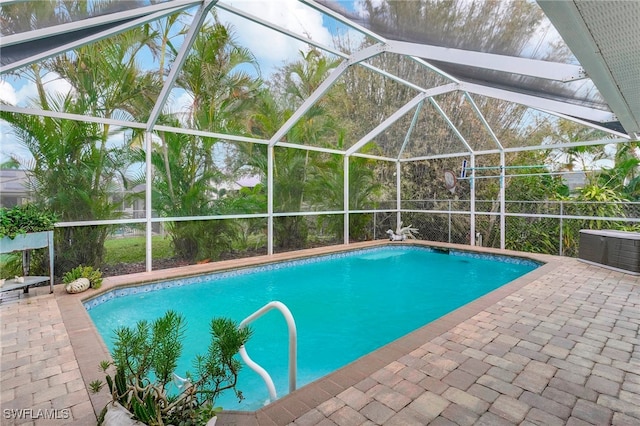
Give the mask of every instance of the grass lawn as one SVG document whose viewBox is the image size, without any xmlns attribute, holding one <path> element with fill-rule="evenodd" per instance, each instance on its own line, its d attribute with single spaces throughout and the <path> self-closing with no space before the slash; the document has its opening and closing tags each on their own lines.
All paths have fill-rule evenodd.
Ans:
<svg viewBox="0 0 640 426">
<path fill-rule="evenodd" d="M 105 257 L 104 264 L 131 263 L 141 262 L 145 260 L 145 236 L 133 237 L 113 238 L 105 241 Z M 164 259 L 173 257 L 174 254 L 169 239 L 161 236 L 152 236 L 152 255 L 153 259 Z"/>
</svg>

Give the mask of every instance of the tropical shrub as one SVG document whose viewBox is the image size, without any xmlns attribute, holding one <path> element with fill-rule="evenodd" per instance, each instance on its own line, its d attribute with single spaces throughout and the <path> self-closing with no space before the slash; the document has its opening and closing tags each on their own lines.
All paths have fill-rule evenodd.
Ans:
<svg viewBox="0 0 640 426">
<path fill-rule="evenodd" d="M 29 203 L 30 204 L 19 205 L 9 208 L 0 208 L 0 238 L 4 237 L 14 239 L 16 236 L 34 232 L 50 231 L 54 229 L 54 225 L 58 220 L 58 216 L 47 209 L 37 205 Z M 24 261 L 22 253 L 18 252 L 4 254 L 0 266 L 0 277 L 5 278 L 22 275 L 24 273 L 23 264 Z M 48 269 L 48 254 L 46 249 L 28 250 L 28 261 L 31 267 L 31 272 L 37 274 L 45 274 Z"/>
<path fill-rule="evenodd" d="M 4 208 L 0 208 L 0 237 L 8 237 L 12 239 L 18 235 L 33 232 L 37 232 L 53 230 L 55 224 L 58 219 L 56 215 L 43 208 L 30 204 L 26 204 L 16 206 L 10 209 Z"/>
</svg>

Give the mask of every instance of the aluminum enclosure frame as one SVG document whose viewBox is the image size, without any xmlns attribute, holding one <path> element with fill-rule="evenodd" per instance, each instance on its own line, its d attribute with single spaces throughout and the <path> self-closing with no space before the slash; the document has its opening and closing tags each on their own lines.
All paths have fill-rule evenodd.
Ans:
<svg viewBox="0 0 640 426">
<path fill-rule="evenodd" d="M 79 222 L 64 223 L 60 226 L 82 226 L 99 224 L 146 223 L 146 271 L 152 270 L 151 233 L 153 223 L 168 221 L 267 217 L 267 253 L 273 254 L 273 218 L 284 215 L 339 214 L 344 215 L 344 243 L 349 244 L 349 213 L 357 213 L 349 207 L 349 160 L 351 156 L 396 162 L 396 219 L 399 226 L 403 210 L 401 204 L 401 164 L 405 162 L 444 158 L 468 158 L 470 163 L 471 209 L 470 235 L 475 235 L 475 164 L 477 156 L 499 153 L 501 170 L 500 207 L 501 249 L 505 246 L 505 226 L 504 183 L 505 153 L 523 150 L 548 149 L 548 146 L 504 148 L 473 99 L 471 95 L 485 96 L 515 103 L 608 132 L 618 138 L 604 141 L 587 141 L 586 144 L 609 143 L 626 143 L 631 137 L 592 122 L 608 123 L 619 119 L 613 112 L 577 105 L 571 105 L 558 101 L 462 80 L 443 71 L 429 61 L 446 62 L 560 81 L 571 81 L 588 78 L 582 66 L 437 47 L 386 39 L 317 2 L 310 0 L 300 1 L 379 43 L 349 55 L 273 24 L 216 0 L 170 0 L 141 10 L 97 17 L 87 20 L 3 38 L 3 44 L 15 46 L 68 32 L 121 21 L 126 22 L 31 57 L 0 68 L 1 75 L 31 63 L 125 31 L 133 26 L 143 24 L 199 5 L 188 33 L 147 122 L 140 123 L 1 105 L 0 110 L 18 113 L 144 129 L 147 154 L 145 168 L 147 177 L 152 176 L 151 159 L 152 136 L 155 129 L 235 141 L 267 145 L 267 212 L 263 214 L 216 216 L 201 218 L 152 218 L 151 179 L 146 179 L 146 219 Z M 157 125 L 156 121 L 166 101 L 193 41 L 212 7 L 219 8 L 342 58 L 342 62 L 319 87 L 294 113 L 269 140 L 251 138 Z M 347 149 L 340 150 L 291 144 L 281 140 L 295 124 L 338 80 L 350 66 L 361 66 L 415 90 L 417 95 Z M 311 213 L 304 212 L 274 213 L 273 196 L 274 150 L 276 146 L 343 155 L 344 179 L 343 210 Z M 401 157 L 420 111 L 425 101 L 429 101 L 458 138 L 463 149 L 459 153 L 406 158 Z M 495 150 L 475 151 L 436 101 L 435 96 L 451 92 L 462 93 L 496 146 Z M 435 87 L 423 87 L 370 65 L 363 61 L 385 52 L 400 54 L 412 59 L 429 71 L 436 72 L 451 83 Z M 392 157 L 374 156 L 358 152 L 368 143 L 402 117 L 413 111 L 414 116 L 398 155 Z M 621 111 L 622 100 L 606 85 L 607 99 L 615 111 Z M 629 111 L 619 118 L 634 129 L 633 113 Z M 556 13 L 568 15 L 575 12 L 568 1 L 567 9 Z M 600 74 L 596 71 L 596 87 L 605 87 Z M 553 7 L 544 3 L 555 3 L 541 1 L 541 7 L 546 11 L 552 11 Z M 552 145 L 556 147 L 580 146 L 586 143 L 577 142 L 572 144 Z"/>
</svg>

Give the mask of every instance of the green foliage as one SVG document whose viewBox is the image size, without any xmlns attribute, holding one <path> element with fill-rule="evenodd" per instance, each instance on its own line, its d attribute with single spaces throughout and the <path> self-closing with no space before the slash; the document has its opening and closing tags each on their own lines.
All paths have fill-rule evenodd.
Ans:
<svg viewBox="0 0 640 426">
<path fill-rule="evenodd" d="M 178 257 L 189 260 L 217 260 L 222 253 L 231 250 L 232 246 L 232 239 L 235 235 L 235 228 L 232 221 L 220 220 L 214 220 L 212 221 L 197 221 L 173 222 L 167 224 L 167 229 L 172 237 L 172 243 L 173 249 Z"/>
<path fill-rule="evenodd" d="M 95 380 L 89 383 L 89 387 L 92 392 L 93 393 L 97 393 L 103 388 L 104 384 L 105 383 L 98 379 Z"/>
<path fill-rule="evenodd" d="M 505 244 L 507 249 L 522 251 L 533 253 L 558 254 L 558 250 L 559 228 L 557 219 L 543 218 L 533 218 L 511 217 L 507 219 L 508 237 Z"/>
<path fill-rule="evenodd" d="M 110 238 L 105 241 L 105 252 L 104 263 L 108 265 L 120 263 L 130 263 L 141 262 L 145 260 L 145 247 L 146 239 L 144 236 L 136 237 Z M 153 259 L 165 259 L 173 257 L 174 253 L 169 239 L 162 236 L 152 236 Z"/>
<path fill-rule="evenodd" d="M 118 218 L 120 203 L 112 197 L 116 182 L 121 182 L 127 160 L 126 151 L 107 142 L 113 135 L 110 125 L 4 112 L 0 112 L 0 117 L 8 122 L 20 143 L 28 150 L 34 159 L 29 171 L 30 188 L 34 197 L 59 214 L 62 221 L 74 221 Z M 134 116 L 136 106 L 143 105 L 160 87 L 150 74 L 143 77 L 134 60 L 136 50 L 144 47 L 145 32 L 138 28 L 111 40 L 82 47 L 36 66 L 25 67 L 20 75 L 32 80 L 37 88 L 38 97 L 32 101 L 35 108 L 73 114 L 113 118 L 127 112 Z M 110 231 L 108 226 L 63 227 L 55 236 L 56 270 L 68 270 L 79 263 L 99 267 L 102 262 L 104 240 Z M 52 94 L 44 88 L 43 75 L 48 72 L 55 72 L 73 87 L 67 95 Z"/>
<path fill-rule="evenodd" d="M 597 177 L 597 184 L 601 186 L 610 188 L 616 191 L 624 198 L 634 201 L 640 200 L 640 160 L 635 153 L 640 146 L 640 142 L 630 142 L 623 144 L 617 144 L 616 150 L 614 167 L 602 170 Z"/>
<path fill-rule="evenodd" d="M 382 186 L 375 178 L 375 161 L 366 158 L 354 157 L 348 158 L 336 155 L 332 155 L 325 159 L 320 158 L 313 171 L 314 177 L 309 186 L 309 197 L 320 210 L 324 209 L 339 210 L 344 207 L 344 161 L 348 161 L 349 169 L 349 208 L 353 210 L 369 209 L 381 193 Z M 351 238 L 355 240 L 366 240 L 372 238 L 371 232 L 372 227 L 371 218 L 366 215 L 349 215 L 349 226 Z M 326 224 L 329 231 L 338 241 L 342 240 L 344 229 L 344 217 L 340 215 L 323 216 L 319 220 L 322 225 Z M 344 149 L 344 139 L 342 134 L 338 137 L 337 148 Z M 364 153 L 369 153 L 365 148 Z"/>
<path fill-rule="evenodd" d="M 205 153 L 211 150 L 211 141 L 191 136 L 169 133 L 160 133 L 162 146 L 153 152 L 151 160 L 155 170 L 154 179 L 153 208 L 163 216 L 184 217 L 210 216 L 225 213 L 223 200 L 211 198 L 212 182 L 220 181 L 223 177 L 212 162 L 207 162 Z M 180 221 L 168 223 L 167 228 L 175 255 L 180 258 L 192 261 L 206 259 L 217 259 L 222 252 L 230 250 L 236 231 L 231 221 L 214 220 L 216 221 Z M 133 156 L 139 161 L 144 161 L 146 153 L 141 149 L 135 149 Z M 141 183 L 144 179 L 143 175 L 136 183 Z"/>
<path fill-rule="evenodd" d="M 8 237 L 12 239 L 17 235 L 33 232 L 49 231 L 54 229 L 54 225 L 58 219 L 57 215 L 40 206 L 32 204 L 25 204 L 16 206 L 10 209 L 4 208 L 0 208 L 0 237 Z"/>
<path fill-rule="evenodd" d="M 580 214 L 601 218 L 602 217 L 625 217 L 622 203 L 626 201 L 619 193 L 612 189 L 607 187 L 602 187 L 597 184 L 590 184 L 583 187 L 577 198 L 578 201 L 587 202 L 580 205 Z M 584 228 L 591 229 L 602 229 L 616 226 L 609 221 L 597 219 L 593 220 L 585 221 Z"/>
<path fill-rule="evenodd" d="M 0 256 L 0 278 L 11 278 L 15 276 L 19 276 L 23 274 L 22 263 L 22 253 L 18 252 L 14 252 L 12 253 L 5 253 Z"/>
<path fill-rule="evenodd" d="M 63 283 L 67 284 L 80 278 L 85 278 L 89 280 L 91 288 L 97 289 L 101 287 L 103 279 L 101 271 L 90 266 L 83 266 L 81 265 L 67 272 L 63 276 Z"/>
<path fill-rule="evenodd" d="M 105 381 L 113 400 L 118 402 L 133 414 L 136 419 L 149 425 L 203 425 L 221 410 L 214 405 L 216 399 L 224 390 L 233 390 L 240 400 L 243 395 L 236 388 L 237 378 L 241 365 L 234 357 L 251 336 L 251 330 L 247 328 L 239 330 L 237 324 L 227 318 L 213 318 L 210 327 L 211 342 L 206 354 L 197 356 L 193 363 L 195 372 L 187 375 L 188 381 L 178 395 L 169 395 L 167 386 L 172 380 L 181 353 L 186 324 L 183 317 L 174 311 L 167 311 L 165 315 L 152 322 L 140 321 L 133 327 L 123 327 L 116 329 L 113 353 L 113 362 L 102 361 L 99 368 L 106 373 Z M 103 384 L 94 383 L 91 388 L 99 391 Z M 113 366 L 116 370 L 111 375 L 108 370 Z"/>
</svg>

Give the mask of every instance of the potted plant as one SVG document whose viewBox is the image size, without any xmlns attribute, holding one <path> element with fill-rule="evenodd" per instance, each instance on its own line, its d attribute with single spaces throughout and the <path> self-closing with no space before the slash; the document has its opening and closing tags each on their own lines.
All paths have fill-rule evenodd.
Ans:
<svg viewBox="0 0 640 426">
<path fill-rule="evenodd" d="M 90 287 L 94 289 L 100 288 L 103 280 L 101 271 L 90 266 L 83 266 L 81 265 L 67 272 L 63 276 L 63 284 L 65 284 L 65 289 L 67 293 L 77 293 L 85 291 Z"/>
<path fill-rule="evenodd" d="M 7 237 L 10 239 L 14 239 L 19 235 L 53 230 L 55 224 L 57 220 L 57 215 L 35 205 L 28 203 L 29 204 L 18 205 L 12 208 L 0 208 L 0 238 Z"/>
<path fill-rule="evenodd" d="M 115 339 L 112 355 L 113 361 L 104 361 L 100 363 L 101 370 L 107 373 L 105 380 L 112 398 L 99 417 L 98 424 L 119 426 L 140 424 L 153 425 L 203 425 L 212 426 L 221 409 L 215 406 L 216 397 L 225 390 L 232 390 L 241 401 L 242 393 L 236 389 L 237 378 L 242 364 L 234 357 L 252 334 L 249 328 L 238 329 L 238 325 L 228 318 L 214 318 L 210 325 L 211 342 L 205 355 L 198 355 L 193 362 L 194 373 L 187 373 L 186 379 L 182 379 L 174 374 L 182 349 L 182 343 L 186 326 L 184 318 L 174 311 L 168 311 L 164 316 L 152 322 L 139 321 L 135 327 L 122 327 L 115 330 Z M 98 392 L 103 388 L 104 382 L 98 380 L 90 383 L 91 391 Z"/>
<path fill-rule="evenodd" d="M 22 251 L 22 268 L 23 276 L 16 279 L 14 285 L 10 288 L 18 288 L 23 287 L 27 293 L 29 285 L 50 280 L 51 293 L 53 290 L 53 231 L 54 225 L 57 220 L 57 216 L 49 211 L 32 204 L 24 204 L 9 209 L 5 208 L 0 208 L 0 253 L 7 253 L 17 251 Z M 30 266 L 30 250 L 44 247 L 49 247 L 49 277 L 28 277 Z"/>
</svg>

